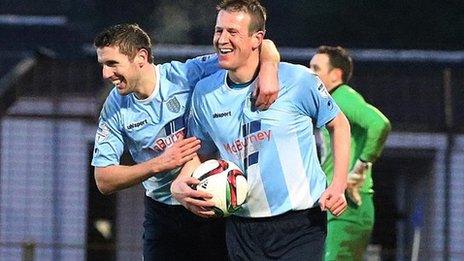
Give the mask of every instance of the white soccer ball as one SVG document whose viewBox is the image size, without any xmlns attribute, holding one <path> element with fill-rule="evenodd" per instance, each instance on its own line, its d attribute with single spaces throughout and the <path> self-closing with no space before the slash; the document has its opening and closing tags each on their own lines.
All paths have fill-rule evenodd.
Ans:
<svg viewBox="0 0 464 261">
<path fill-rule="evenodd" d="M 247 181 L 243 173 L 237 165 L 232 162 L 225 160 L 216 160 L 212 159 L 204 162 L 194 170 L 191 176 L 201 181 L 196 187 L 197 190 L 205 191 L 213 195 L 211 201 L 215 203 L 215 207 L 213 207 L 216 216 L 223 217 L 228 216 L 237 211 L 246 199 L 248 191 L 248 186 Z"/>
</svg>

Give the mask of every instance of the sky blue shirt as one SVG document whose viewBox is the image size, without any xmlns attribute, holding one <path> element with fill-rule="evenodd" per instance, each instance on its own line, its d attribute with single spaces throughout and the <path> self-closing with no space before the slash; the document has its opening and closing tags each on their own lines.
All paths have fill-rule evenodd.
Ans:
<svg viewBox="0 0 464 261">
<path fill-rule="evenodd" d="M 292 210 L 299 210 L 313 207 L 326 187 L 326 179 L 317 158 L 314 134 L 314 126 L 320 128 L 333 119 L 338 113 L 339 109 L 317 76 L 306 67 L 287 63 L 280 63 L 279 70 L 280 91 L 278 98 L 267 111 L 256 110 L 251 99 L 255 85 L 253 81 L 248 87 L 231 89 L 226 82 L 227 72 L 222 70 L 200 81 L 195 88 L 192 98 L 192 105 L 189 121 L 190 134 L 202 140 L 201 155 L 212 155 L 218 152 L 220 157 L 234 162 L 245 172 L 250 189 L 247 201 L 237 215 L 247 217 L 263 217 L 274 216 Z"/>
<path fill-rule="evenodd" d="M 171 146 L 179 137 L 185 135 L 185 113 L 188 109 L 193 88 L 199 80 L 219 70 L 218 63 L 216 55 L 207 55 L 188 60 L 184 63 L 178 62 L 167 63 L 155 66 L 157 78 L 154 91 L 147 99 L 139 100 L 133 93 L 122 97 L 114 87 L 106 100 L 100 115 L 98 129 L 96 135 L 92 165 L 98 167 L 104 167 L 118 164 L 125 148 L 128 150 L 137 164 L 144 162 L 160 155 L 166 148 Z M 159 173 L 143 182 L 146 191 L 146 195 L 160 202 L 168 204 L 179 204 L 176 200 L 171 197 L 170 184 L 177 175 L 180 168 L 162 173 Z"/>
</svg>

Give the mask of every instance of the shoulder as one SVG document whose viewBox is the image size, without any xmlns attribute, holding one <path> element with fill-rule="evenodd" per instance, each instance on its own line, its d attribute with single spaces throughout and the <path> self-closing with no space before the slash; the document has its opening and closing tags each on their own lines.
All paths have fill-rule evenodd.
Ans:
<svg viewBox="0 0 464 261">
<path fill-rule="evenodd" d="M 215 90 L 224 83 L 226 75 L 226 70 L 221 69 L 215 73 L 206 77 L 202 79 L 197 83 L 193 93 L 194 97 L 203 96 L 214 91 Z"/>
<path fill-rule="evenodd" d="M 353 100 L 355 100 L 361 102 L 365 102 L 365 101 L 362 95 L 348 85 L 346 84 L 342 84 L 344 85 L 339 86 L 336 90 L 332 92 L 332 95 L 336 101 L 344 99 Z"/>
<path fill-rule="evenodd" d="M 106 99 L 102 109 L 102 116 L 105 117 L 110 117 L 115 114 L 119 112 L 122 108 L 127 107 L 129 103 L 129 95 L 125 96 L 120 95 L 117 90 L 115 86 L 110 92 L 107 98 Z"/>
<path fill-rule="evenodd" d="M 110 92 L 105 102 L 105 106 L 106 106 L 114 108 L 120 108 L 124 106 L 127 102 L 127 96 L 123 96 L 119 94 L 116 87 L 114 87 Z"/>
<path fill-rule="evenodd" d="M 183 61 L 172 61 L 161 64 L 159 64 L 160 70 L 169 71 L 186 71 L 191 69 L 194 68 L 205 66 L 207 66 L 211 64 L 216 64 L 218 63 L 218 59 L 216 54 L 209 54 L 205 55 L 199 56 Z"/>
<path fill-rule="evenodd" d="M 282 61 L 279 65 L 279 77 L 282 81 L 305 82 L 305 84 L 313 83 L 317 85 L 318 81 L 318 77 L 317 76 L 311 69 L 307 67 L 302 65 L 283 62 Z"/>
<path fill-rule="evenodd" d="M 279 66 L 279 79 L 281 83 L 281 87 L 284 89 L 293 90 L 292 92 L 304 93 L 306 94 L 312 91 L 322 91 L 321 87 L 325 90 L 321 81 L 313 71 L 307 67 L 302 65 L 288 63 L 282 62 Z"/>
</svg>

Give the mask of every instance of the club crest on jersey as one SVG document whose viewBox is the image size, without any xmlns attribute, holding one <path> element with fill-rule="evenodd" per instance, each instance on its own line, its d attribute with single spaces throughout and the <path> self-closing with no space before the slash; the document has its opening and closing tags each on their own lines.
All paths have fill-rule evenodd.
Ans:
<svg viewBox="0 0 464 261">
<path fill-rule="evenodd" d="M 176 113 L 178 113 L 180 110 L 181 106 L 177 98 L 175 97 L 174 97 L 167 101 L 166 105 L 169 111 Z"/>
</svg>

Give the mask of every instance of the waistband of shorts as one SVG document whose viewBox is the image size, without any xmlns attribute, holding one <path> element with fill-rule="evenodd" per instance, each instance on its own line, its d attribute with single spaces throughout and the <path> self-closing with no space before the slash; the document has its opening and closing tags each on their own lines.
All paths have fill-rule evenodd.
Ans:
<svg viewBox="0 0 464 261">
<path fill-rule="evenodd" d="M 315 207 L 314 207 L 302 210 L 292 210 L 275 216 L 267 217 L 242 217 L 233 215 L 229 218 L 234 219 L 232 220 L 246 223 L 244 222 L 254 222 L 277 221 L 291 219 L 297 217 L 304 217 L 319 214 L 322 212 L 319 206 Z"/>
<path fill-rule="evenodd" d="M 156 200 L 150 197 L 145 195 L 145 200 L 148 204 L 153 205 L 156 207 L 166 209 L 173 209 L 184 208 L 182 205 L 178 204 L 167 204 Z"/>
</svg>

